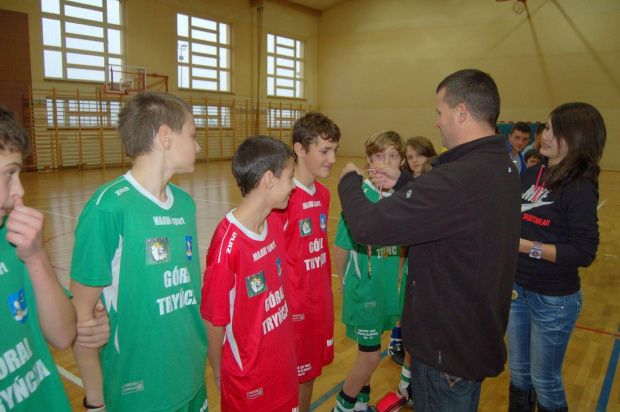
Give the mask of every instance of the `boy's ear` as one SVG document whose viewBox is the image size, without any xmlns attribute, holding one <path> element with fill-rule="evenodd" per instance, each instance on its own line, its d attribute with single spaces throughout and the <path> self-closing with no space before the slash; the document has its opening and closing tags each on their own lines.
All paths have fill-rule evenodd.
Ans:
<svg viewBox="0 0 620 412">
<path fill-rule="evenodd" d="M 304 157 L 306 153 L 306 152 L 303 146 L 300 142 L 296 142 L 293 147 L 295 154 L 299 157 Z"/>
<path fill-rule="evenodd" d="M 172 135 L 171 137 L 172 132 L 171 128 L 167 125 L 163 124 L 165 125 L 160 126 L 159 130 L 158 131 L 157 137 L 159 141 L 164 148 L 164 149 L 169 150 L 172 145 Z"/>
<path fill-rule="evenodd" d="M 367 163 L 369 167 L 372 167 L 372 163 L 370 157 L 368 156 L 365 158 L 367 159 Z"/>
<path fill-rule="evenodd" d="M 261 185 L 265 188 L 269 190 L 273 188 L 275 186 L 274 185 L 273 181 L 275 177 L 274 173 L 270 170 L 268 170 L 263 176 L 261 180 Z"/>
</svg>

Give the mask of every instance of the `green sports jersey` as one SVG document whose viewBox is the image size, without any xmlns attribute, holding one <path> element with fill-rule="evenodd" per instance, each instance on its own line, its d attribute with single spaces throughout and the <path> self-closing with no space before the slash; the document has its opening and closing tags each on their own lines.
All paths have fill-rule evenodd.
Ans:
<svg viewBox="0 0 620 412">
<path fill-rule="evenodd" d="M 0 325 L 2 325 L 2 337 L 0 341 L 0 411 L 72 411 L 48 346 L 39 324 L 36 301 L 29 274 L 24 264 L 16 255 L 15 248 L 6 239 L 6 216 L 0 229 L 0 295 L 3 299 L 0 303 Z"/>
<path fill-rule="evenodd" d="M 397 315 L 399 311 L 398 289 L 400 246 L 388 246 L 384 247 L 376 246 L 371 246 L 371 273 L 369 277 L 368 264 L 368 246 L 357 244 L 352 237 L 343 215 L 341 216 L 334 244 L 344 249 L 348 249 L 349 253 L 345 267 L 342 318 L 343 323 L 350 325 L 365 325 L 383 320 L 385 315 Z M 376 204 L 380 199 L 380 193 L 368 179 L 362 185 L 365 194 L 368 199 Z M 390 192 L 382 195 L 389 196 Z"/>
<path fill-rule="evenodd" d="M 190 401 L 205 384 L 204 379 L 207 348 L 206 330 L 200 315 L 201 276 L 197 250 L 197 240 L 194 202 L 186 192 L 171 184 L 166 187 L 167 201 L 163 203 L 144 189 L 129 173 L 99 188 L 83 209 L 76 229 L 71 274 L 71 279 L 88 286 L 103 287 L 102 300 L 109 313 L 111 328 L 110 342 L 100 351 L 104 380 L 104 395 L 108 411 L 175 411 Z"/>
</svg>

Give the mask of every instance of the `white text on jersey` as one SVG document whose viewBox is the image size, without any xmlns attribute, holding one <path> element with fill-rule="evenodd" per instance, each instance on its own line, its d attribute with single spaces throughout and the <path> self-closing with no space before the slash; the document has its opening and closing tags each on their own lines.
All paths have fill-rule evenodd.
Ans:
<svg viewBox="0 0 620 412">
<path fill-rule="evenodd" d="M 176 217 L 162 216 L 153 216 L 154 224 L 158 226 L 161 225 L 185 225 L 185 222 L 183 217 L 175 218 Z"/>
<path fill-rule="evenodd" d="M 309 201 L 303 203 L 302 206 L 304 210 L 310 208 L 316 207 L 320 207 L 321 206 L 321 202 L 319 201 Z"/>
<path fill-rule="evenodd" d="M 265 246 L 258 251 L 253 253 L 253 260 L 256 261 L 263 257 L 264 256 L 268 253 L 272 251 L 275 247 L 276 246 L 275 241 L 272 241 L 269 245 Z"/>
</svg>

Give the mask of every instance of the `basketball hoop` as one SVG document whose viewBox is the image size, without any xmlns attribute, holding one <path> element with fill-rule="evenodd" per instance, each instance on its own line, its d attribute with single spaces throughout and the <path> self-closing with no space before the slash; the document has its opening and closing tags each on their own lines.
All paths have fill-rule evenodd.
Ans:
<svg viewBox="0 0 620 412">
<path fill-rule="evenodd" d="M 110 94 L 124 94 L 126 95 L 139 93 L 140 92 L 146 90 L 146 69 L 143 67 L 137 67 L 131 66 L 110 64 L 106 73 L 106 80 L 104 84 L 104 92 Z"/>
</svg>

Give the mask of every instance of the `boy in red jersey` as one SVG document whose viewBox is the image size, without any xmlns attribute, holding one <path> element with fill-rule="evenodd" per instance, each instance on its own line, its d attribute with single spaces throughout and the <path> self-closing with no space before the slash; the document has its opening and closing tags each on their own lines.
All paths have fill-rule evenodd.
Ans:
<svg viewBox="0 0 620 412">
<path fill-rule="evenodd" d="M 329 190 L 315 179 L 329 177 L 332 165 L 336 162 L 335 154 L 340 137 L 340 130 L 334 122 L 321 113 L 311 111 L 294 123 L 292 137 L 295 160 L 294 181 L 296 186 L 292 193 L 287 209 L 277 212 L 284 224 L 287 253 L 286 265 L 290 287 L 290 308 L 296 344 L 297 370 L 300 384 L 299 393 L 299 402 L 300 412 L 308 412 L 315 378 L 321 375 L 322 367 L 331 364 L 334 356 L 333 338 L 334 322 L 333 299 L 331 284 L 331 265 L 327 233 L 327 223 L 330 199 Z"/>
<path fill-rule="evenodd" d="M 289 287 L 285 264 L 284 236 L 280 220 L 271 213 L 273 208 L 286 208 L 293 187 L 293 154 L 290 148 L 280 141 L 266 136 L 254 136 L 245 140 L 238 148 L 232 160 L 232 170 L 243 197 L 238 207 L 227 214 L 214 233 L 208 253 L 202 295 L 201 312 L 206 324 L 209 343 L 208 358 L 214 373 L 215 381 L 222 394 L 221 411 L 283 412 L 298 411 L 298 383 L 296 373 L 296 360 L 289 304 Z"/>
</svg>

